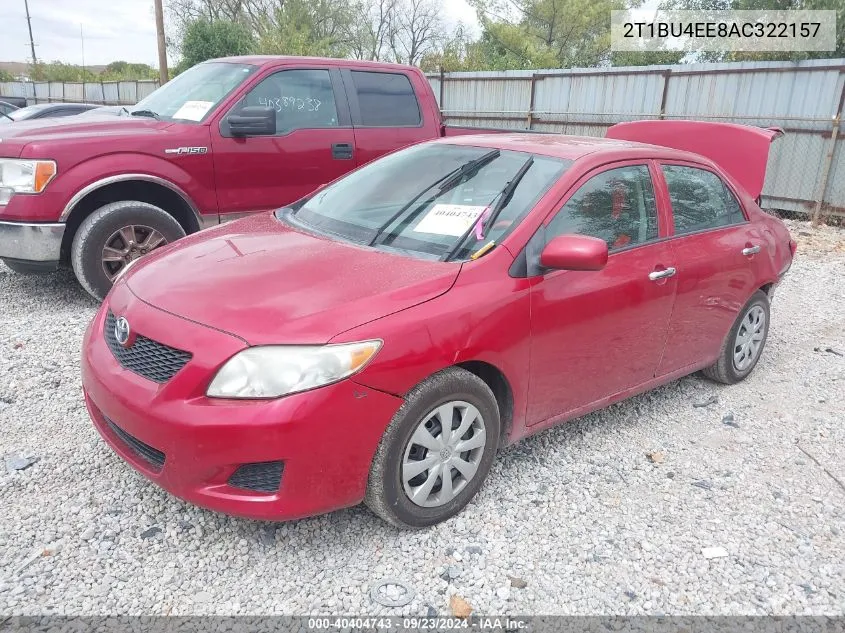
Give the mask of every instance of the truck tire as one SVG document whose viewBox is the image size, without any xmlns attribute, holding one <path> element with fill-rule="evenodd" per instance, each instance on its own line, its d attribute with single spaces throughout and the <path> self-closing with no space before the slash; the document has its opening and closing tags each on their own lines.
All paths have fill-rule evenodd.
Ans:
<svg viewBox="0 0 845 633">
<path fill-rule="evenodd" d="M 96 210 L 82 222 L 74 236 L 71 249 L 71 264 L 77 279 L 83 288 L 96 299 L 102 301 L 110 289 L 116 275 L 130 262 L 165 244 L 185 236 L 185 231 L 175 218 L 159 207 L 140 201 L 121 201 L 105 205 Z"/>
</svg>

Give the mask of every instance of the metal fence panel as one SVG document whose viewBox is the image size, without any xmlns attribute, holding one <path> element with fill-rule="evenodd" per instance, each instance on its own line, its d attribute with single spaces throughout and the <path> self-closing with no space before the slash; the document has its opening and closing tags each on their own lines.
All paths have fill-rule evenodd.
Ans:
<svg viewBox="0 0 845 633">
<path fill-rule="evenodd" d="M 137 102 L 147 97 L 159 87 L 158 81 L 138 81 L 136 89 L 137 93 Z"/>
<path fill-rule="evenodd" d="M 845 104 L 845 59 L 825 59 L 796 62 L 756 62 L 592 69 L 453 73 L 429 76 L 436 93 L 443 98 L 440 106 L 448 123 L 455 125 L 526 129 L 589 136 L 603 136 L 609 126 L 617 122 L 648 118 L 712 120 L 785 129 L 785 135 L 773 144 L 763 196 L 765 206 L 799 212 L 825 211 L 845 215 L 845 150 L 841 150 L 840 124 Z"/>
<path fill-rule="evenodd" d="M 118 82 L 30 82 L 0 82 L 0 96 L 19 97 L 27 98 L 29 104 L 45 102 L 84 102 L 108 105 L 133 105 L 150 94 L 160 86 L 157 80 L 133 80 Z"/>
</svg>

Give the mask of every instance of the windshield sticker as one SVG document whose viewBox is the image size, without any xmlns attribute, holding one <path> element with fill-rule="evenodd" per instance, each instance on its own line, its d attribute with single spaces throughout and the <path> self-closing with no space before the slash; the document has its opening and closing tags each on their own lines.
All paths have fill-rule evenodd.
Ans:
<svg viewBox="0 0 845 633">
<path fill-rule="evenodd" d="M 436 204 L 422 219 L 412 231 L 416 232 L 459 237 L 464 234 L 487 208 L 487 206 L 450 204 Z"/>
<path fill-rule="evenodd" d="M 200 121 L 213 105 L 213 102 L 209 101 L 188 101 L 183 104 L 173 116 L 174 119 L 180 119 L 194 121 Z"/>
</svg>

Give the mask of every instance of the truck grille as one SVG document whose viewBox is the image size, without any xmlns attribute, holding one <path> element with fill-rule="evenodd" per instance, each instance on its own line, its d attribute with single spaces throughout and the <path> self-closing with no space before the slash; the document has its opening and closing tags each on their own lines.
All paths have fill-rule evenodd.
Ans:
<svg viewBox="0 0 845 633">
<path fill-rule="evenodd" d="M 190 353 L 165 345 L 143 336 L 137 335 L 132 346 L 127 348 L 122 346 L 117 340 L 114 333 L 116 317 L 110 310 L 105 320 L 104 333 L 105 341 L 119 364 L 126 369 L 156 383 L 165 383 L 175 375 L 192 357 Z"/>
<path fill-rule="evenodd" d="M 152 466 L 154 470 L 159 471 L 162 469 L 166 457 L 164 453 L 150 446 L 126 432 L 115 424 L 108 418 L 103 416 L 107 425 L 123 442 L 132 452 Z"/>
</svg>

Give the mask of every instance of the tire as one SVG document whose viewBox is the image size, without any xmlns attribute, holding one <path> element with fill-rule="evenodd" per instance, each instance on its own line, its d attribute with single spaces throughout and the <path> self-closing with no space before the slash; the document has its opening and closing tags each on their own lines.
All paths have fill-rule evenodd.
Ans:
<svg viewBox="0 0 845 633">
<path fill-rule="evenodd" d="M 762 291 L 757 290 L 740 312 L 736 320 L 724 341 L 717 362 L 702 371 L 703 375 L 717 382 L 728 384 L 734 384 L 744 379 L 753 371 L 763 352 L 766 344 L 770 320 L 770 304 L 768 296 Z M 758 346 L 752 357 L 748 357 L 745 362 L 737 362 L 736 358 L 737 350 L 741 347 L 738 337 L 743 329 L 749 331 L 749 325 L 754 323 L 754 315 L 762 315 L 762 324 L 759 330 L 760 337 Z M 758 332 L 751 327 L 753 336 Z"/>
<path fill-rule="evenodd" d="M 433 375 L 412 389 L 386 429 L 375 455 L 369 476 L 365 503 L 374 513 L 393 525 L 403 528 L 423 528 L 443 521 L 459 513 L 479 490 L 491 467 L 498 448 L 501 424 L 496 398 L 487 384 L 475 375 L 458 367 L 451 367 Z M 474 420 L 466 431 L 452 443 L 459 447 L 484 441 L 483 446 L 460 452 L 446 448 L 445 457 L 442 443 L 426 450 L 411 438 L 422 425 L 431 425 L 429 438 L 439 441 L 443 438 L 438 410 L 445 411 L 453 404 L 453 431 L 467 420 Z M 403 464 L 413 465 L 415 459 L 436 461 L 440 463 L 412 478 L 407 485 L 403 479 Z M 442 474 L 429 493 L 422 490 L 432 474 L 434 468 L 448 469 L 455 496 L 450 497 L 443 485 Z M 420 502 L 415 504 L 407 491 L 415 480 Z M 468 471 L 467 464 L 477 466 L 470 478 L 463 476 Z M 473 406 L 478 416 L 468 415 Z M 454 466 L 461 459 L 461 470 Z M 431 500 L 441 496 L 445 501 Z M 435 503 L 427 507 L 419 503 Z"/>
<path fill-rule="evenodd" d="M 134 243 L 140 247 L 145 236 L 152 238 L 155 232 L 165 241 L 152 245 L 156 238 L 148 242 L 149 249 L 141 249 L 126 256 L 131 259 L 135 259 L 160 246 L 185 236 L 185 231 L 175 218 L 159 207 L 139 201 L 121 201 L 108 204 L 96 210 L 82 222 L 74 236 L 71 249 L 71 264 L 77 279 L 83 288 L 96 299 L 102 301 L 112 286 L 112 279 L 106 269 L 112 270 L 112 276 L 119 271 L 120 262 L 103 262 L 104 248 L 109 244 L 126 244 L 125 240 L 115 236 L 122 229 L 132 227 L 132 231 L 140 241 Z"/>
</svg>

